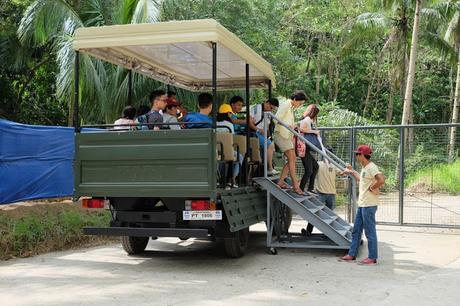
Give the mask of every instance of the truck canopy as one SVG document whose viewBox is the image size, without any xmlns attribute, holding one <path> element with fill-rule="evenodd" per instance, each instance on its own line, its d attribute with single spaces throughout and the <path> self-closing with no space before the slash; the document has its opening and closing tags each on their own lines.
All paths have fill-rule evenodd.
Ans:
<svg viewBox="0 0 460 306">
<path fill-rule="evenodd" d="M 243 89 L 246 84 L 245 65 L 249 63 L 249 83 L 251 88 L 268 88 L 268 82 L 271 81 L 271 86 L 275 87 L 275 78 L 271 65 L 227 29 L 214 20 L 210 19 L 199 20 L 161 22 L 149 24 L 135 24 L 82 28 L 76 29 L 73 46 L 76 51 L 88 54 L 96 58 L 121 66 L 159 81 L 192 91 L 204 91 L 212 89 L 212 51 L 211 42 L 215 42 L 217 46 L 217 90 Z"/>
</svg>

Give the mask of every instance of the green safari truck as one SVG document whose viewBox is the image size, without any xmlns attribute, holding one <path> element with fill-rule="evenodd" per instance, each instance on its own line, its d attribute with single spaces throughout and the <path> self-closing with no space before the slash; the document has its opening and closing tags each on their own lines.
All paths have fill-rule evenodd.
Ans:
<svg viewBox="0 0 460 306">
<path fill-rule="evenodd" d="M 246 89 L 246 117 L 249 118 L 249 89 L 267 88 L 270 96 L 275 80 L 271 65 L 215 20 L 194 20 L 141 24 L 121 25 L 78 29 L 75 34 L 73 47 L 76 53 L 75 68 L 75 98 L 74 121 L 76 150 L 75 159 L 74 198 L 82 199 L 84 208 L 108 208 L 113 219 L 105 228 L 87 227 L 83 229 L 85 234 L 120 236 L 124 250 L 129 254 L 136 254 L 144 251 L 150 238 L 165 237 L 177 237 L 183 239 L 195 237 L 223 240 L 226 253 L 231 257 L 240 257 L 245 253 L 249 236 L 249 226 L 266 220 L 266 192 L 258 189 L 251 184 L 251 178 L 260 173 L 262 160 L 257 139 L 250 137 L 250 132 L 243 136 L 222 137 L 223 133 L 216 133 L 216 91 Z M 79 64 L 82 53 L 125 68 L 131 80 L 133 73 L 138 73 L 170 85 L 196 92 L 208 91 L 213 94 L 213 128 L 196 129 L 114 130 L 111 125 L 81 126 L 78 112 L 79 90 Z M 239 188 L 227 188 L 225 180 L 226 175 L 219 172 L 220 168 L 231 168 L 233 157 L 229 158 L 228 150 L 236 151 L 244 156 Z M 84 127 L 100 128 L 81 132 Z M 132 97 L 130 85 L 128 97 Z"/>
</svg>

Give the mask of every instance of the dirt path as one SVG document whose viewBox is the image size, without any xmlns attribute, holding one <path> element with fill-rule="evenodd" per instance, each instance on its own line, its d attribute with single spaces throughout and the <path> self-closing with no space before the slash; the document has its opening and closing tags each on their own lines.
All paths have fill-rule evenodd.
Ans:
<svg viewBox="0 0 460 306">
<path fill-rule="evenodd" d="M 128 257 L 118 244 L 82 250 L 52 253 L 31 258 L 0 263 L 0 299 L 4 305 L 308 305 L 458 305 L 459 298 L 458 287 L 460 280 L 460 231 L 448 230 L 427 230 L 391 227 L 379 227 L 379 248 L 381 260 L 377 266 L 367 267 L 338 262 L 337 257 L 342 253 L 333 251 L 280 250 L 277 256 L 267 255 L 263 225 L 258 225 L 253 228 L 251 247 L 245 257 L 235 260 L 225 258 L 218 244 L 196 240 L 183 241 L 171 238 L 165 238 L 150 242 L 147 252 L 141 256 Z M 299 230 L 303 223 L 295 219 L 293 230 Z M 368 255 L 364 246 L 360 257 Z"/>
</svg>

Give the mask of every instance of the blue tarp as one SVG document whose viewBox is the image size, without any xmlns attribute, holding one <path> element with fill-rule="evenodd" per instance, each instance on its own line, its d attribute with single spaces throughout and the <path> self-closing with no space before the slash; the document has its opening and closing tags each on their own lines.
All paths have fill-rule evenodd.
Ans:
<svg viewBox="0 0 460 306">
<path fill-rule="evenodd" d="M 4 204 L 27 200 L 46 198 L 72 196 L 73 192 L 73 170 L 74 148 L 74 129 L 69 127 L 39 126 L 20 124 L 0 119 L 0 204 Z"/>
</svg>

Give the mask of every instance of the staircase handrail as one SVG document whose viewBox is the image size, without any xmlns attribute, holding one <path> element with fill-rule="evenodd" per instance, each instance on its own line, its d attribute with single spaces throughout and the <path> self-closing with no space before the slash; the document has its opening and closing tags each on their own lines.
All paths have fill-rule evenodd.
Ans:
<svg viewBox="0 0 460 306">
<path fill-rule="evenodd" d="M 306 144 L 311 149 L 312 149 L 319 154 L 325 159 L 330 162 L 335 166 L 342 172 L 346 169 L 347 163 L 346 163 L 338 157 L 325 148 L 326 153 L 319 149 L 305 138 L 298 132 L 283 122 L 272 113 L 270 112 L 264 112 L 264 135 L 267 136 L 268 134 L 268 124 L 270 118 L 274 119 L 277 123 L 284 127 Z M 352 187 L 352 222 L 355 218 L 356 202 L 356 178 L 350 174 L 346 174 L 351 181 Z M 268 137 L 265 137 L 264 146 L 264 159 L 265 163 L 264 168 L 264 177 L 267 178 L 268 176 L 268 165 L 267 161 Z M 337 159 L 337 161 L 330 157 L 328 154 Z"/>
</svg>

